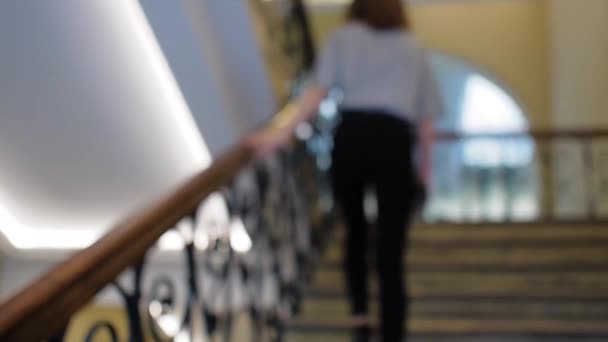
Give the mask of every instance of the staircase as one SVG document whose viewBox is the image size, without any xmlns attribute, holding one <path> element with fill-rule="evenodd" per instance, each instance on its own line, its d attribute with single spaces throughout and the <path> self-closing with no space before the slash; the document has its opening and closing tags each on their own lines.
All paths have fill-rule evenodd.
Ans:
<svg viewBox="0 0 608 342">
<path fill-rule="evenodd" d="M 410 249 L 405 257 L 409 266 L 408 282 L 411 301 L 408 341 L 448 341 L 452 342 L 477 341 L 608 341 L 608 224 L 554 223 L 536 224 L 464 225 L 420 225 L 412 229 Z M 341 234 L 338 230 L 323 256 L 303 306 L 302 314 L 290 324 L 287 341 L 349 341 L 349 318 L 341 268 Z M 377 312 L 375 284 L 371 281 L 372 311 Z"/>
</svg>

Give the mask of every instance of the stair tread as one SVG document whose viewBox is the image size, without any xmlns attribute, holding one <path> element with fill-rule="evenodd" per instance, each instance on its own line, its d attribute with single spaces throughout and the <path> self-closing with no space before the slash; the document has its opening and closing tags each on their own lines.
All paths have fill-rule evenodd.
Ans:
<svg viewBox="0 0 608 342">
<path fill-rule="evenodd" d="M 608 224 L 588 225 L 536 225 L 515 227 L 504 225 L 464 225 L 460 226 L 446 225 L 416 226 L 409 231 L 411 246 L 428 246 L 459 245 L 463 246 L 485 244 L 509 244 L 535 246 L 546 244 L 581 244 L 586 245 L 608 243 Z M 338 230 L 332 240 L 338 243 L 343 240 L 344 230 Z"/>
<path fill-rule="evenodd" d="M 528 298 L 532 297 L 545 298 L 567 297 L 578 298 L 608 298 L 608 274 L 601 272 L 590 272 L 536 272 L 530 273 L 508 272 L 412 272 L 406 275 L 409 295 L 413 298 L 446 297 L 473 297 L 488 298 L 521 297 Z M 342 293 L 344 289 L 343 275 L 339 270 L 331 271 L 319 269 L 311 285 L 310 291 L 320 293 Z M 373 279 L 370 283 L 371 292 L 375 293 L 376 283 Z"/>
<path fill-rule="evenodd" d="M 555 301 L 530 299 L 524 300 L 468 299 L 432 300 L 413 300 L 409 305 L 412 318 L 512 318 L 526 318 L 580 319 L 590 320 L 605 319 L 608 315 L 608 301 L 570 300 Z M 345 297 L 320 298 L 310 296 L 303 305 L 300 317 L 304 318 L 309 317 L 319 318 L 330 316 L 347 316 L 349 311 L 349 304 Z M 373 299 L 370 303 L 370 312 L 378 312 L 378 301 Z"/>
<path fill-rule="evenodd" d="M 495 334 L 471 335 L 464 334 L 458 335 L 454 334 L 450 335 L 432 334 L 408 334 L 407 342 L 576 342 L 606 342 L 607 337 L 602 335 L 584 336 L 577 335 L 573 336 L 563 335 L 546 335 L 540 336 L 533 334 Z M 351 342 L 352 338 L 348 331 L 334 332 L 312 332 L 308 331 L 303 333 L 288 333 L 286 340 L 288 342 L 308 342 L 312 341 Z"/>
<path fill-rule="evenodd" d="M 540 269 L 546 268 L 561 269 L 591 268 L 608 270 L 608 250 L 605 246 L 595 247 L 584 246 L 564 247 L 535 247 L 444 247 L 440 249 L 427 247 L 412 247 L 404 255 L 410 270 L 439 269 L 449 270 L 468 269 Z M 339 267 L 342 260 L 342 250 L 338 245 L 328 249 L 320 266 L 332 268 Z"/>
<path fill-rule="evenodd" d="M 478 319 L 474 320 L 454 319 L 414 319 L 407 322 L 408 331 L 414 334 L 519 334 L 527 333 L 540 334 L 574 334 L 589 335 L 608 334 L 608 320 L 602 321 L 545 320 L 512 320 Z M 345 330 L 353 328 L 352 321 L 346 317 L 324 318 L 322 319 L 304 319 L 300 318 L 292 320 L 288 325 L 292 329 L 335 330 Z"/>
</svg>

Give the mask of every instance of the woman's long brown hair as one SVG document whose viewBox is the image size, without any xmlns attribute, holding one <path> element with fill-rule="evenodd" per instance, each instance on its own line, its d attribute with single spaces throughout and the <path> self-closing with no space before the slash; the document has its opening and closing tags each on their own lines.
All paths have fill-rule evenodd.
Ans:
<svg viewBox="0 0 608 342">
<path fill-rule="evenodd" d="M 348 21 L 360 21 L 377 30 L 388 30 L 399 29 L 410 30 L 410 25 L 406 11 L 406 7 L 402 4 L 402 0 L 354 0 L 348 12 L 347 17 Z"/>
</svg>

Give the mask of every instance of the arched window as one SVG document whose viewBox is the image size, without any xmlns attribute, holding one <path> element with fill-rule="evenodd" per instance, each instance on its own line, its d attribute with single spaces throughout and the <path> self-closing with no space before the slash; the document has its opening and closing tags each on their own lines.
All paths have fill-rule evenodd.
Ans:
<svg viewBox="0 0 608 342">
<path fill-rule="evenodd" d="M 435 170 L 432 190 L 426 216 L 428 220 L 468 221 L 530 220 L 538 215 L 538 197 L 536 172 L 534 158 L 535 149 L 533 140 L 525 134 L 514 138 L 477 137 L 458 141 L 438 141 L 434 151 Z M 457 131 L 466 135 L 521 132 L 528 132 L 528 123 L 523 109 L 505 89 L 485 76 L 479 69 L 456 58 L 436 53 L 433 57 L 433 66 L 443 98 L 445 111 L 437 124 L 438 130 Z"/>
<path fill-rule="evenodd" d="M 480 74 L 471 74 L 465 83 L 464 98 L 459 122 L 460 130 L 466 134 L 477 134 L 523 132 L 528 131 L 528 124 L 521 108 L 505 91 Z M 505 139 L 479 138 L 464 143 L 463 149 L 463 162 L 468 165 L 484 167 L 497 167 L 504 166 L 515 167 L 528 165 L 532 161 L 533 155 L 533 142 L 527 138 Z"/>
</svg>

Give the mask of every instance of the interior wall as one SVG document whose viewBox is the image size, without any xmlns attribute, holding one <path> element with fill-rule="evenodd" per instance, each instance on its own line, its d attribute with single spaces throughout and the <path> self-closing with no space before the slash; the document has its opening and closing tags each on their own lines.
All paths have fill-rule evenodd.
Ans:
<svg viewBox="0 0 608 342">
<path fill-rule="evenodd" d="M 411 7 L 411 17 L 415 33 L 428 46 L 439 51 L 462 59 L 479 67 L 510 92 L 526 112 L 533 127 L 544 127 L 551 124 L 550 109 L 550 73 L 548 42 L 548 13 L 546 1 L 510 0 L 496 0 L 494 1 L 444 1 L 417 3 Z M 310 8 L 312 22 L 319 47 L 327 36 L 341 24 L 343 16 L 341 8 Z"/>
<path fill-rule="evenodd" d="M 81 239 L 89 230 L 98 229 L 100 233 L 128 213 L 165 193 L 209 163 L 208 147 L 216 155 L 235 142 L 243 133 L 275 111 L 275 104 L 249 17 L 246 1 L 208 1 L 204 0 L 152 1 L 65 0 L 60 2 L 0 1 L 0 44 L 5 52 L 0 60 L 0 208 L 0 224 L 4 231 L 32 228 L 16 236 L 18 240 L 44 246 L 42 251 L 5 249 L 11 257 L 0 257 L 3 263 L 0 273 L 0 298 L 10 295 L 50 268 L 57 258 L 66 258 L 73 250 L 46 250 L 68 243 L 80 247 L 97 238 L 95 233 L 89 241 Z M 40 228 L 41 236 L 54 239 L 32 238 L 33 227 Z M 0 233 L 0 248 L 8 243 Z M 209 144 L 205 145 L 196 126 Z"/>
<path fill-rule="evenodd" d="M 254 24 L 249 5 L 248 0 L 220 1 L 196 0 L 181 0 L 187 3 L 198 3 L 202 16 L 192 16 L 194 24 L 200 26 L 206 26 L 214 38 L 214 49 L 223 70 L 224 81 L 228 89 L 224 95 L 234 110 L 234 116 L 238 118 L 239 128 L 239 133 L 242 134 L 263 122 L 273 115 L 277 108 L 269 77 L 266 71 L 262 49 L 259 45 L 254 28 Z M 189 6 L 190 11 L 194 10 L 196 6 Z M 209 35 L 203 38 L 210 39 Z"/>
<path fill-rule="evenodd" d="M 201 39 L 201 34 L 193 24 L 186 6 L 180 1 L 168 1 L 140 0 L 148 21 L 160 45 L 199 129 L 207 141 L 210 151 L 215 156 L 235 141 L 238 137 L 238 121 L 233 115 L 234 109 L 224 100 L 223 95 L 226 91 L 224 84 L 224 78 L 221 72 L 222 68 L 216 65 L 216 50 L 209 39 L 205 40 Z"/>
<path fill-rule="evenodd" d="M 553 0 L 550 4 L 551 41 L 552 61 L 554 123 L 558 127 L 608 128 L 608 37 L 608 0 L 584 0 L 584 7 L 580 2 L 568 0 Z"/>
<path fill-rule="evenodd" d="M 194 0 L 164 1 L 140 0 L 152 27 L 200 130 L 205 138 L 213 155 L 217 155 L 237 141 L 240 136 L 269 117 L 277 108 L 264 67 L 261 50 L 257 43 L 247 1 L 216 1 Z"/>
<path fill-rule="evenodd" d="M 164 193 L 209 163 L 209 157 L 203 140 L 193 123 L 191 115 L 153 35 L 137 1 L 65 0 L 53 2 L 0 1 L 0 104 L 0 229 L 23 244 L 45 243 L 42 238 L 34 239 L 19 229 L 31 228 L 46 232 L 67 229 L 101 231 L 131 210 Z M 73 236 L 62 238 L 55 236 L 57 244 L 74 241 Z"/>
</svg>

